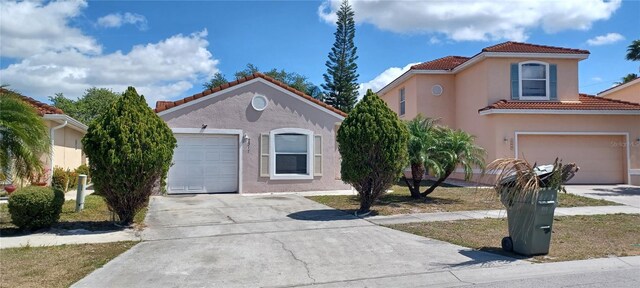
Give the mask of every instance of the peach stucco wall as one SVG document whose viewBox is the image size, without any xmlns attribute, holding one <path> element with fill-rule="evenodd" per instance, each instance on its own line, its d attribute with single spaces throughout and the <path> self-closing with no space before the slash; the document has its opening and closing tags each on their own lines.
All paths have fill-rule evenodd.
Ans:
<svg viewBox="0 0 640 288">
<path fill-rule="evenodd" d="M 242 193 L 289 192 L 339 190 L 351 189 L 335 176 L 340 174 L 340 164 L 336 156 L 338 152 L 335 140 L 336 124 L 341 122 L 341 119 L 311 105 L 309 101 L 305 100 L 298 96 L 289 95 L 260 81 L 256 81 L 245 86 L 221 94 L 213 98 L 168 113 L 161 116 L 171 128 L 200 128 L 204 124 L 208 125 L 207 129 L 241 129 L 250 139 L 250 143 L 243 143 L 242 152 Z M 311 130 L 317 135 L 322 135 L 323 149 L 323 175 L 310 180 L 272 180 L 268 177 L 260 177 L 259 169 L 260 145 L 260 134 L 279 128 L 301 128 Z M 252 97 L 257 94 L 265 95 L 269 102 L 267 108 L 261 112 L 255 111 L 251 105 Z"/>
<path fill-rule="evenodd" d="M 610 92 L 603 96 L 605 98 L 613 99 L 631 102 L 640 103 L 640 80 L 634 80 L 635 82 L 628 86 L 621 89 Z"/>
<path fill-rule="evenodd" d="M 54 159 L 53 167 L 60 167 L 73 170 L 82 164 L 85 164 L 87 161 L 82 149 L 81 139 L 85 134 L 69 127 L 64 127 L 59 129 L 55 130 L 53 151 Z M 48 127 L 60 125 L 60 123 L 45 120 Z M 49 156 L 45 156 L 46 159 L 42 159 L 46 167 L 51 167 L 50 163 Z"/>
<path fill-rule="evenodd" d="M 417 90 L 417 113 L 437 119 L 439 119 L 439 123 L 451 127 L 455 127 L 455 90 L 455 79 L 454 75 L 423 75 L 415 75 Z M 439 85 L 443 87 L 443 91 L 441 95 L 437 96 L 433 95 L 432 91 L 433 85 Z"/>
</svg>

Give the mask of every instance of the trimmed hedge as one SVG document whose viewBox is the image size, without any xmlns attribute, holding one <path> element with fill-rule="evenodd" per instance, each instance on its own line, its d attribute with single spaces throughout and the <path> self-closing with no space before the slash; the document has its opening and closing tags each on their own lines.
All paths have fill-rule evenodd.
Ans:
<svg viewBox="0 0 640 288">
<path fill-rule="evenodd" d="M 63 168 L 55 166 L 53 171 L 52 178 L 51 186 L 54 187 L 58 188 L 66 192 L 68 183 L 69 177 L 67 173 Z"/>
<path fill-rule="evenodd" d="M 60 189 L 47 187 L 33 186 L 27 186 L 16 191 L 9 197 L 8 204 L 9 213 L 11 214 L 12 223 L 22 229 L 37 229 L 50 227 L 58 221 L 61 213 L 64 202 L 64 192 Z"/>
</svg>

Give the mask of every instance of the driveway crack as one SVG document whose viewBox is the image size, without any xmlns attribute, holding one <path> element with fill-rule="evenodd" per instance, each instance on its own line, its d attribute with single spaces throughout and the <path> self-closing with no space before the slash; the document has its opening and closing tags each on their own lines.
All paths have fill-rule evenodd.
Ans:
<svg viewBox="0 0 640 288">
<path fill-rule="evenodd" d="M 310 270 L 307 263 L 296 256 L 293 252 L 293 251 L 287 248 L 284 242 L 275 238 L 267 237 L 268 238 L 274 241 L 279 243 L 282 249 L 290 254 L 293 259 L 298 262 L 302 263 L 306 271 L 307 276 L 312 282 L 313 283 L 311 284 L 316 283 L 316 279 L 311 276 Z"/>
</svg>

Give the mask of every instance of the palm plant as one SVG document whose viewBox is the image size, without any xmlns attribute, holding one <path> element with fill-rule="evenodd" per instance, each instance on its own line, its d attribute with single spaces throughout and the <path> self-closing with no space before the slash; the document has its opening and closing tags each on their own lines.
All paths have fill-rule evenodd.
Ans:
<svg viewBox="0 0 640 288">
<path fill-rule="evenodd" d="M 9 179 L 14 175 L 21 179 L 33 180 L 33 176 L 41 173 L 43 169 L 40 158 L 44 153 L 48 153 L 50 148 L 46 125 L 33 107 L 23 101 L 12 92 L 5 89 L 1 89 L 0 95 L 0 178 Z"/>
<path fill-rule="evenodd" d="M 630 73 L 620 79 L 622 80 L 618 82 L 614 82 L 614 84 L 619 85 L 627 83 L 636 79 L 639 77 L 637 74 L 633 73 Z"/>
<path fill-rule="evenodd" d="M 530 201 L 537 198 L 537 194 L 542 187 L 557 190 L 564 191 L 563 185 L 572 178 L 579 169 L 575 163 L 563 164 L 557 157 L 554 163 L 551 172 L 543 177 L 540 177 L 537 172 L 540 171 L 536 164 L 530 165 L 525 159 L 505 158 L 501 158 L 493 161 L 487 167 L 487 171 L 491 174 L 496 176 L 494 187 L 506 205 L 515 202 Z"/>
<path fill-rule="evenodd" d="M 626 57 L 627 60 L 634 61 L 640 61 L 640 40 L 634 40 L 628 47 Z"/>
<path fill-rule="evenodd" d="M 438 144 L 438 149 L 445 152 L 442 155 L 447 157 L 440 157 L 439 161 L 442 168 L 442 173 L 433 185 L 422 193 L 422 197 L 430 194 L 439 186 L 455 171 L 456 167 L 461 166 L 464 172 L 464 180 L 470 180 L 473 176 L 473 169 L 478 166 L 484 173 L 485 161 L 485 150 L 481 147 L 475 144 L 475 136 L 458 129 L 454 130 L 452 129 L 444 128 L 439 130 L 440 135 L 437 137 L 441 139 Z"/>
<path fill-rule="evenodd" d="M 409 181 L 406 177 L 402 177 L 410 191 L 412 198 L 420 198 L 420 186 L 424 173 L 428 170 L 439 176 L 442 172 L 442 168 L 438 160 L 443 151 L 439 150 L 437 143 L 438 139 L 436 136 L 438 127 L 436 125 L 437 119 L 427 118 L 419 115 L 412 120 L 405 122 L 407 126 L 410 136 L 407 146 L 409 159 L 409 164 L 411 168 L 412 181 Z"/>
</svg>

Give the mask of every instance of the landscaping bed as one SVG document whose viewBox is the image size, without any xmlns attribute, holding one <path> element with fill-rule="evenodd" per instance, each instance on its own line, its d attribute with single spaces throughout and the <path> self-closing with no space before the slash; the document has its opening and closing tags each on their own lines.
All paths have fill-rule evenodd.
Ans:
<svg viewBox="0 0 640 288">
<path fill-rule="evenodd" d="M 640 254 L 640 215 L 632 214 L 613 214 L 611 215 L 572 216 L 555 217 L 549 254 L 541 256 L 535 256 L 529 259 L 536 262 L 551 262 L 577 260 L 615 256 L 635 256 Z M 524 258 L 514 253 L 504 252 L 501 248 L 501 238 L 508 235 L 507 226 L 507 219 L 477 219 L 469 220 L 448 221 L 389 225 L 390 228 L 471 248 L 519 258 Z"/>
<path fill-rule="evenodd" d="M 83 229 L 95 231 L 106 230 L 115 230 L 119 228 L 113 224 L 112 218 L 112 214 L 109 210 L 105 201 L 102 196 L 92 194 L 85 197 L 84 209 L 78 213 L 75 212 L 76 200 L 69 200 L 64 203 L 60 217 L 59 222 L 53 225 L 53 229 Z M 8 210 L 7 204 L 0 204 L 0 234 L 3 236 L 16 235 L 24 233 L 11 223 L 11 216 Z M 135 216 L 134 227 L 141 228 L 146 214 L 147 209 L 145 207 Z"/>
<path fill-rule="evenodd" d="M 2 267 L 0 287 L 67 287 L 84 277 L 94 270 L 101 267 L 109 261 L 134 246 L 138 242 L 117 242 L 113 243 L 72 245 L 44 247 L 27 247 L 4 249 L 0 250 L 0 266 Z"/>
<path fill-rule="evenodd" d="M 425 199 L 414 199 L 410 197 L 410 192 L 406 186 L 397 185 L 392 187 L 393 193 L 388 193 L 380 197 L 372 207 L 373 215 L 384 215 L 462 211 L 479 210 L 504 209 L 504 206 L 500 202 L 494 188 L 439 187 Z M 336 209 L 351 212 L 357 210 L 359 206 L 358 196 L 354 195 L 332 195 L 330 196 L 309 196 L 307 198 Z M 560 192 L 558 196 L 559 207 L 599 206 L 618 205 L 622 205 L 617 203 L 604 200 L 589 198 L 572 194 Z"/>
</svg>

